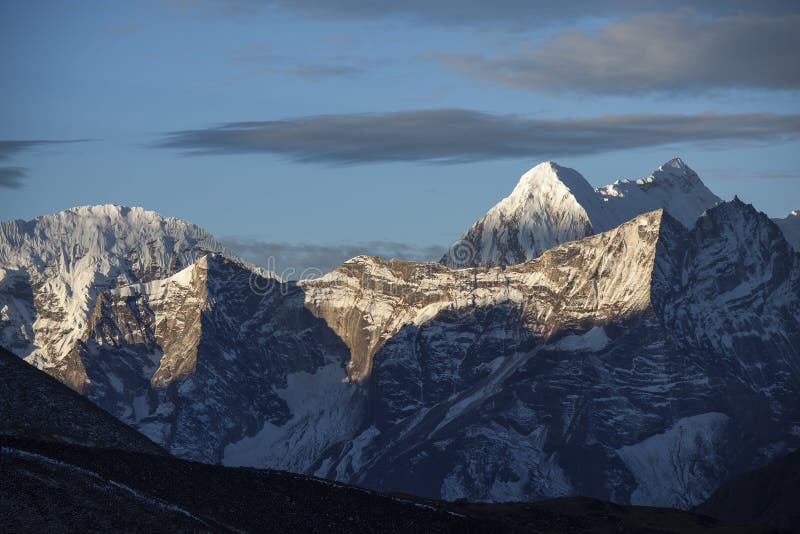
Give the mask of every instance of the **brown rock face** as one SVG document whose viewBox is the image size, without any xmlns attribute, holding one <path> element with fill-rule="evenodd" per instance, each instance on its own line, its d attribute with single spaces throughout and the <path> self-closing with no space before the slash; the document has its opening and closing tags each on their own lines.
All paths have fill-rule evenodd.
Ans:
<svg viewBox="0 0 800 534">
<path fill-rule="evenodd" d="M 357 257 L 320 279 L 299 282 L 306 295 L 306 307 L 328 324 L 350 348 L 351 357 L 348 368 L 351 379 L 357 381 L 369 376 L 374 356 L 384 343 L 408 324 L 421 324 L 445 310 L 452 312 L 476 307 L 503 304 L 518 308 L 531 331 L 543 339 L 566 329 L 590 326 L 644 311 L 650 304 L 650 284 L 663 212 L 659 210 L 641 216 L 606 233 L 555 247 L 537 259 L 523 264 L 505 267 L 452 270 L 438 264 L 393 260 L 385 262 L 375 257 Z"/>
</svg>

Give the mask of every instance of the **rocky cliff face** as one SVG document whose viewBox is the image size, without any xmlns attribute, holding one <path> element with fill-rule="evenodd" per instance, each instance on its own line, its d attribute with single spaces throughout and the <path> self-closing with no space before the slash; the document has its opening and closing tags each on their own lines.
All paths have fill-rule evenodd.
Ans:
<svg viewBox="0 0 800 534">
<path fill-rule="evenodd" d="M 328 399 L 331 409 L 346 413 L 356 389 L 343 384 L 348 350 L 323 322 L 305 309 L 302 289 L 292 285 L 279 286 L 274 280 L 261 277 L 237 261 L 218 255 L 208 255 L 175 275 L 162 280 L 111 290 L 101 295 L 86 330 L 75 350 L 87 373 L 86 394 L 92 400 L 180 456 L 219 463 L 225 445 L 256 433 L 266 424 L 285 430 L 294 423 L 298 414 L 281 394 L 299 374 L 311 377 L 297 388 L 312 387 L 322 374 L 343 387 Z M 327 440 L 340 438 L 335 429 L 313 434 L 308 418 L 297 424 L 322 443 L 309 448 L 327 446 Z M 270 288 L 272 283 L 276 290 L 261 295 L 250 287 Z M 299 442 L 293 454 L 303 455 Z M 288 468 L 299 460 L 286 458 Z M 350 429 L 345 423 L 338 430 L 345 433 Z M 293 435 L 286 436 L 287 448 Z"/>
<path fill-rule="evenodd" d="M 80 207 L 28 221 L 0 222 L 0 343 L 36 366 L 59 378 L 75 389 L 82 390 L 87 376 L 72 351 L 84 329 L 97 296 L 105 290 L 166 277 L 193 263 L 209 251 L 222 252 L 223 247 L 201 228 L 177 219 L 164 217 L 144 209 L 108 205 Z"/>
</svg>

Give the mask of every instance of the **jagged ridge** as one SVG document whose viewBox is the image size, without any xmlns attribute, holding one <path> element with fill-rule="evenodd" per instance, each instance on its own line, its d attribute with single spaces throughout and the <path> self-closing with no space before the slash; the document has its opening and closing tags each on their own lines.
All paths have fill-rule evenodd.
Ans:
<svg viewBox="0 0 800 534">
<path fill-rule="evenodd" d="M 511 195 L 500 202 L 470 228 L 442 259 L 442 263 L 453 268 L 476 266 L 511 265 L 533 259 L 552 246 L 611 229 L 640 214 L 663 208 L 689 229 L 704 210 L 720 202 L 719 198 L 706 188 L 695 172 L 680 159 L 676 158 L 661 166 L 648 177 L 634 181 L 623 180 L 595 190 L 577 171 L 549 162 L 541 163 L 523 175 Z"/>
</svg>

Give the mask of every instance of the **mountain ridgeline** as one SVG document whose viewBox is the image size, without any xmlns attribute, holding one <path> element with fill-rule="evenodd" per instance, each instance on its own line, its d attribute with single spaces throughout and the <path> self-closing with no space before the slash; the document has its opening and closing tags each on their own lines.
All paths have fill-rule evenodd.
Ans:
<svg viewBox="0 0 800 534">
<path fill-rule="evenodd" d="M 609 230 L 642 213 L 663 208 L 689 230 L 704 211 L 720 203 L 721 199 L 709 190 L 694 171 L 678 157 L 662 165 L 646 178 L 619 180 L 604 187 L 594 188 L 576 171 L 551 162 L 541 163 L 523 175 L 512 193 L 489 210 L 487 214 L 475 223 L 443 257 L 441 262 L 455 268 L 478 266 L 512 265 L 533 259 L 554 245 Z M 790 243 L 800 248 L 800 217 L 793 211 L 786 219 L 776 219 Z"/>
<path fill-rule="evenodd" d="M 546 162 L 525 173 L 516 189 L 464 235 L 465 255 L 452 249 L 438 264 L 360 256 L 318 279 L 284 283 L 236 258 L 198 227 L 136 208 L 94 207 L 0 225 L 0 343 L 52 375 L 179 457 L 206 462 L 283 469 L 378 489 L 451 500 L 514 501 L 580 495 L 625 503 L 691 508 L 706 499 L 725 480 L 800 446 L 800 257 L 788 241 L 795 216 L 776 222 L 739 200 L 721 202 L 681 160 L 672 160 L 644 179 L 593 189 L 577 172 Z"/>
</svg>

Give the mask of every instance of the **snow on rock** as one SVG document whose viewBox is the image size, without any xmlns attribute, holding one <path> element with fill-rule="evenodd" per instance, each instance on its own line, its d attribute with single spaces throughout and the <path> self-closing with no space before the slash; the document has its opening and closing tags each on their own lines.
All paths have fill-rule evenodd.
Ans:
<svg viewBox="0 0 800 534">
<path fill-rule="evenodd" d="M 640 213 L 662 208 L 686 227 L 691 228 L 700 214 L 707 209 L 719 203 L 721 199 L 714 194 L 703 184 L 698 175 L 679 158 L 675 158 L 662 165 L 648 177 L 634 180 L 622 180 L 597 189 L 606 210 L 609 214 L 609 220 L 613 226 L 631 218 Z"/>
<path fill-rule="evenodd" d="M 345 396 L 354 394 L 350 384 L 342 381 L 347 357 L 346 348 L 325 325 L 305 308 L 302 291 L 294 284 L 279 285 L 275 279 L 265 278 L 241 262 L 216 254 L 208 254 L 185 269 L 164 279 L 114 289 L 101 293 L 74 353 L 85 365 L 88 380 L 86 395 L 97 404 L 158 441 L 178 456 L 202 461 L 222 461 L 225 447 L 258 433 L 259 429 L 288 426 L 282 431 L 291 432 L 292 426 L 309 441 L 310 453 L 317 452 L 312 445 L 336 435 L 326 428 L 307 428 L 318 424 L 303 416 L 302 405 L 293 395 L 306 395 L 311 389 L 332 402 L 329 414 L 336 410 L 357 420 L 358 410 L 346 410 Z M 298 457 L 283 459 L 299 471 L 310 467 L 297 450 Z M 345 430 L 352 428 L 339 419 L 334 428 Z"/>
<path fill-rule="evenodd" d="M 351 356 L 348 369 L 351 380 L 360 380 L 370 375 L 373 356 L 384 344 L 408 325 L 426 323 L 441 314 L 459 310 L 502 306 L 527 307 L 530 314 L 540 320 L 535 331 L 545 336 L 589 317 L 593 318 L 638 312 L 649 306 L 650 274 L 654 261 L 663 212 L 657 211 L 644 214 L 610 231 L 549 250 L 534 262 L 516 265 L 505 269 L 453 270 L 436 263 L 424 263 L 395 260 L 385 262 L 375 257 L 359 257 L 349 261 L 334 271 L 318 279 L 298 282 L 305 292 L 306 306 L 326 322 L 350 348 Z M 565 286 L 563 281 L 578 273 L 578 269 L 585 269 L 588 275 L 573 285 Z M 548 303 L 557 300 L 563 303 L 562 313 L 553 315 Z"/>
<path fill-rule="evenodd" d="M 643 213 L 660 209 L 664 209 L 684 226 L 690 229 L 700 214 L 721 201 L 702 182 L 696 173 L 678 157 L 662 165 L 648 177 L 635 180 L 621 180 L 595 190 L 577 171 L 549 162 L 541 163 L 523 175 L 512 193 L 493 207 L 462 236 L 442 258 L 441 263 L 453 268 L 475 266 L 512 265 L 533 259 L 555 245 L 611 229 Z"/>
<path fill-rule="evenodd" d="M 590 184 L 577 172 L 552 162 L 545 162 L 536 166 L 523 175 L 512 193 L 496 205 L 480 220 L 474 224 L 462 239 L 463 243 L 458 244 L 441 259 L 444 264 L 456 268 L 477 265 L 507 265 L 520 263 L 533 258 L 557 244 L 581 238 L 594 232 L 590 213 L 596 212 L 599 207 L 599 202 Z M 467 247 L 464 251 L 458 247 Z"/>
<path fill-rule="evenodd" d="M 585 333 L 577 335 L 573 334 L 568 335 L 562 338 L 553 344 L 553 348 L 564 351 L 579 352 L 581 351 L 594 352 L 601 350 L 607 346 L 610 340 L 606 334 L 604 328 L 600 326 L 595 326 Z"/>
<path fill-rule="evenodd" d="M 793 210 L 788 216 L 782 219 L 772 219 L 781 229 L 786 239 L 793 247 L 796 251 L 800 252 L 800 210 Z"/>
<path fill-rule="evenodd" d="M 356 387 L 348 387 L 346 373 L 341 365 L 330 364 L 311 373 L 300 372 L 287 375 L 287 387 L 276 391 L 277 395 L 285 401 L 292 416 L 288 421 L 278 426 L 268 421 L 258 433 L 251 437 L 246 437 L 225 447 L 222 463 L 231 466 L 269 465 L 273 468 L 298 472 L 306 472 L 328 446 L 352 436 L 358 421 L 360 407 L 352 401 Z M 357 450 L 352 450 L 351 462 L 359 460 Z"/>
<path fill-rule="evenodd" d="M 620 448 L 618 454 L 635 478 L 637 485 L 630 497 L 630 504 L 681 508 L 687 508 L 706 499 L 716 488 L 726 471 L 727 453 L 725 439 L 725 431 L 730 418 L 722 413 L 710 412 L 680 419 L 664 432 L 647 438 L 638 443 Z"/>
<path fill-rule="evenodd" d="M 209 251 L 226 252 L 206 231 L 192 224 L 142 209 L 111 205 L 78 207 L 29 221 L 0 221 L 0 285 L 12 288 L 0 292 L 0 343 L 35 365 L 62 379 L 75 389 L 85 388 L 86 376 L 80 362 L 67 356 L 84 329 L 98 294 L 103 290 L 165 277 L 182 269 Z M 30 329 L 16 330 L 9 326 L 25 316 L 33 316 L 33 321 L 25 321 Z"/>
</svg>

